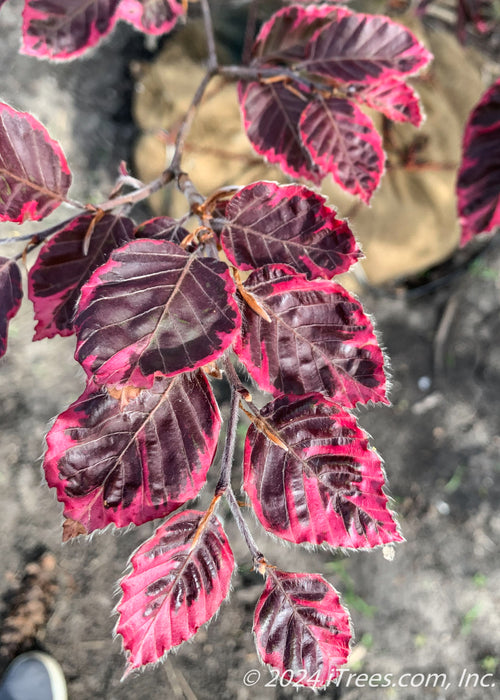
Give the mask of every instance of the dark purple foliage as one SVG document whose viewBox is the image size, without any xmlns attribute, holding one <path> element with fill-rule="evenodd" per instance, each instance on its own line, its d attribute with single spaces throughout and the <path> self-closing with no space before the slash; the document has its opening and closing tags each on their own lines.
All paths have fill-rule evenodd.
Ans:
<svg viewBox="0 0 500 700">
<path fill-rule="evenodd" d="M 410 123 L 417 127 L 421 125 L 423 118 L 418 97 L 411 87 L 405 83 L 396 79 L 389 79 L 383 82 L 367 85 L 360 88 L 355 88 L 351 93 L 351 99 L 379 111 L 391 120 Z"/>
<path fill-rule="evenodd" d="M 383 494 L 384 476 L 380 459 L 375 451 L 369 447 L 367 436 L 359 428 L 354 417 L 342 408 L 318 394 L 310 394 L 300 399 L 279 398 L 261 409 L 261 418 L 287 449 L 286 451 L 253 425 L 249 428 L 245 444 L 244 485 L 257 516 L 265 528 L 273 534 L 296 543 L 327 544 L 333 547 L 364 548 L 401 540 L 393 518 L 387 507 L 387 497 Z"/>
<path fill-rule="evenodd" d="M 144 33 L 153 34 L 162 34 L 170 31 L 175 25 L 179 17 L 184 14 L 184 4 L 177 0 L 25 0 L 23 15 L 23 40 L 22 51 L 27 54 L 54 60 L 65 60 L 77 57 L 96 45 L 100 40 L 111 32 L 118 19 L 123 19 L 131 23 Z"/>
<path fill-rule="evenodd" d="M 386 401 L 386 384 L 383 366 L 383 357 L 369 320 L 363 313 L 360 303 L 338 284 L 325 280 L 309 281 L 286 266 L 271 266 L 252 273 L 244 286 L 268 315 L 270 321 L 265 320 L 248 306 L 244 307 L 242 330 L 235 343 L 235 352 L 261 388 L 274 394 L 300 395 L 320 391 L 344 406 L 351 407 L 359 403 Z"/>
<path fill-rule="evenodd" d="M 117 630 L 127 655 L 127 672 L 155 662 L 192 636 L 214 616 L 228 592 L 235 561 L 216 512 L 224 496 L 250 550 L 253 567 L 267 579 L 255 612 L 254 629 L 259 656 L 296 685 L 325 688 L 348 658 L 351 633 L 349 619 L 334 588 L 321 575 L 279 571 L 257 548 L 230 486 L 240 407 L 252 421 L 245 440 L 243 485 L 257 518 L 268 532 L 292 543 L 363 549 L 403 540 L 386 498 L 382 461 L 350 411 L 359 404 L 387 402 L 384 358 L 372 326 L 359 301 L 332 278 L 348 270 L 362 256 L 349 225 L 320 194 L 302 185 L 261 181 L 242 187 L 227 186 L 204 198 L 181 167 L 184 139 L 212 74 L 208 72 L 179 128 L 172 162 L 157 180 L 145 185 L 128 179 L 125 166 L 109 199 L 94 206 L 67 201 L 71 176 L 61 149 L 33 117 L 0 103 L 0 220 L 42 219 L 66 201 L 80 213 L 37 234 L 14 259 L 0 258 L 0 356 L 5 352 L 8 322 L 19 308 L 22 292 L 18 260 L 43 243 L 27 279 L 37 323 L 34 340 L 76 333 L 76 358 L 88 376 L 84 393 L 57 417 L 48 434 L 43 470 L 63 507 L 65 540 L 112 526 L 119 528 L 167 518 L 131 558 L 131 571 L 122 579 Z M 311 180 L 317 185 L 329 174 L 346 190 L 368 204 L 380 181 L 385 161 L 380 138 L 362 109 L 369 107 L 394 120 L 419 125 L 422 119 L 418 98 L 404 80 L 425 66 L 431 57 L 408 29 L 384 17 L 360 14 L 335 4 L 299 4 L 286 6 L 261 27 L 247 67 L 227 75 L 245 76 L 238 87 L 244 126 L 255 149 L 290 175 Z M 108 35 L 119 18 L 150 34 L 169 32 L 187 11 L 183 0 L 24 0 L 23 52 L 56 60 L 76 57 Z M 499 86 L 497 82 L 477 107 L 467 128 L 459 187 L 459 201 L 468 236 L 498 224 L 498 176 Z M 215 492 L 204 513 L 185 505 L 200 494 L 217 451 L 222 419 L 208 378 L 224 379 L 230 385 L 231 403 Z M 187 195 L 186 214 L 177 220 L 163 215 L 138 224 L 129 215 L 133 205 L 169 182 Z M 259 410 L 231 363 L 232 351 L 272 401 Z M 200 9 L 209 28 L 207 4 Z M 137 186 L 128 196 L 120 186 Z"/>
<path fill-rule="evenodd" d="M 23 295 L 20 270 L 16 262 L 0 256 L 0 358 L 5 354 L 7 346 L 8 326 L 9 322 L 15 315 L 19 309 Z"/>
<path fill-rule="evenodd" d="M 112 30 L 117 19 L 116 12 L 121 0 L 25 0 L 23 15 L 23 53 L 49 59 L 62 60 L 76 57 L 95 45 Z"/>
<path fill-rule="evenodd" d="M 190 233 L 175 219 L 165 216 L 161 216 L 149 220 L 143 223 L 135 229 L 134 234 L 135 238 L 145 238 L 170 241 L 180 245 Z"/>
<path fill-rule="evenodd" d="M 64 336 L 74 333 L 73 320 L 78 300 L 83 286 L 97 268 L 106 262 L 112 250 L 123 245 L 132 238 L 134 224 L 131 219 L 119 215 L 107 214 L 94 225 L 95 214 L 83 214 L 75 218 L 43 245 L 35 264 L 28 274 L 28 295 L 34 306 L 35 317 L 38 321 L 33 339 L 38 340 L 58 334 Z"/>
<path fill-rule="evenodd" d="M 344 10 L 341 15 L 315 33 L 308 43 L 305 58 L 295 66 L 299 69 L 320 75 L 328 81 L 350 84 L 370 84 L 393 78 L 402 79 L 417 72 L 429 62 L 430 54 L 409 30 L 387 18 L 348 12 Z"/>
<path fill-rule="evenodd" d="M 351 634 L 348 614 L 341 605 L 336 591 L 324 578 L 317 574 L 291 573 L 278 570 L 267 569 L 266 587 L 258 602 L 254 617 L 254 630 L 258 652 L 264 662 L 270 664 L 294 683 L 314 688 L 324 687 L 338 675 L 338 668 L 347 661 Z"/>
<path fill-rule="evenodd" d="M 323 277 L 328 279 L 347 270 L 361 255 L 353 235 L 345 221 L 337 218 L 335 211 L 325 205 L 324 198 L 308 189 L 297 185 L 280 186 L 271 182 L 261 182 L 245 187 L 230 200 L 225 212 L 226 222 L 220 236 L 221 244 L 230 261 L 237 267 L 244 270 L 257 269 L 278 260 L 293 267 L 298 272 L 304 272 L 308 278 Z"/>
<path fill-rule="evenodd" d="M 180 17 L 184 15 L 185 5 L 181 0 L 121 0 L 118 10 L 119 17 L 133 24 L 136 28 L 145 33 L 156 35 L 167 33 L 172 30 Z"/>
<path fill-rule="evenodd" d="M 92 378 L 100 384 L 151 386 L 155 375 L 169 376 L 195 369 L 219 357 L 234 340 L 240 324 L 240 317 L 233 294 L 235 288 L 226 266 L 217 260 L 189 254 L 173 243 L 146 239 L 138 239 L 111 253 L 110 261 L 97 270 L 83 288 L 75 324 L 78 340 L 76 358 Z"/>
<path fill-rule="evenodd" d="M 37 220 L 44 218 L 60 205 L 68 190 L 71 182 L 71 175 L 64 155 L 58 143 L 52 140 L 43 126 L 30 114 L 17 111 L 8 105 L 0 102 L 0 221 L 9 221 L 21 223 L 28 219 Z"/>
<path fill-rule="evenodd" d="M 420 125 L 422 116 L 417 96 L 403 81 L 426 66 L 431 55 L 408 29 L 387 18 L 356 13 L 344 8 L 327 5 L 310 6 L 292 5 L 275 14 L 262 28 L 253 47 L 253 65 L 260 72 L 272 69 L 277 73 L 267 80 L 240 83 L 239 96 L 246 132 L 255 150 L 293 176 L 306 177 L 317 185 L 329 174 L 343 188 L 368 203 L 378 185 L 384 169 L 382 145 L 370 119 L 361 112 L 355 103 L 368 105 L 392 119 Z M 276 70 L 283 66 L 283 76 Z"/>
<path fill-rule="evenodd" d="M 262 26 L 253 48 L 253 57 L 269 62 L 284 63 L 288 61 L 304 59 L 309 41 L 316 31 L 344 15 L 346 11 L 341 8 L 336 8 L 329 4 L 317 6 L 305 6 L 294 4 L 277 12 Z"/>
<path fill-rule="evenodd" d="M 278 164 L 289 175 L 306 178 L 319 185 L 321 181 L 318 167 L 303 142 L 299 126 L 300 118 L 307 101 L 283 83 L 262 84 L 258 82 L 252 82 L 247 85 L 240 83 L 240 100 L 246 132 L 257 153 L 266 157 L 269 162 Z"/>
<path fill-rule="evenodd" d="M 384 156 L 381 138 L 375 130 L 371 121 L 356 105 L 346 100 L 333 97 L 326 99 L 321 96 L 309 103 L 301 115 L 300 124 L 303 141 L 324 175 L 331 173 L 336 181 L 342 184 L 347 191 L 360 197 L 367 204 L 377 187 L 384 169 Z"/>
<path fill-rule="evenodd" d="M 168 514 L 199 493 L 215 453 L 220 426 L 219 412 L 209 385 L 202 372 L 179 375 L 171 379 L 158 378 L 149 390 L 108 391 L 90 384 L 80 398 L 58 417 L 47 437 L 48 450 L 43 464 L 48 483 L 57 489 L 58 497 L 65 505 L 64 516 L 80 523 L 88 533 L 112 523 L 118 527 L 145 522 Z"/>
</svg>

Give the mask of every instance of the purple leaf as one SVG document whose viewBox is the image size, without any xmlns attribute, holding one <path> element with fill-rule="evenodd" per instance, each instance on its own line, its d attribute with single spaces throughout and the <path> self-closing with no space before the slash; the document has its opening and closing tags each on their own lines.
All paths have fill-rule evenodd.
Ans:
<svg viewBox="0 0 500 700">
<path fill-rule="evenodd" d="M 488 89 L 470 115 L 464 133 L 462 161 L 459 170 L 457 184 L 458 210 L 462 231 L 460 243 L 462 247 L 477 234 L 493 230 L 496 226 L 500 226 L 500 78 Z"/>
<path fill-rule="evenodd" d="M 0 103 L 0 221 L 10 221 L 21 223 L 27 219 L 39 220 L 45 217 L 58 207 L 67 194 L 71 181 L 71 175 L 64 155 L 58 143 L 51 139 L 46 129 L 30 114 L 16 111 L 7 104 Z"/>
<path fill-rule="evenodd" d="M 365 548 L 402 540 L 392 515 L 387 506 L 387 498 L 383 492 L 384 476 L 380 459 L 375 451 L 370 448 L 366 434 L 358 427 L 355 418 L 348 412 L 318 394 L 311 394 L 299 399 L 281 397 L 261 409 L 261 417 L 267 427 L 289 451 L 284 450 L 253 425 L 249 426 L 245 446 L 244 471 L 244 487 L 260 522 L 270 533 L 295 543 L 327 544 L 332 547 Z"/>
<path fill-rule="evenodd" d="M 269 323 L 248 307 L 244 309 L 242 331 L 235 344 L 235 351 L 259 386 L 274 394 L 302 395 L 312 392 L 319 392 L 331 397 L 336 402 L 347 407 L 370 401 L 387 403 L 382 353 L 378 345 L 370 322 L 363 312 L 360 303 L 338 284 L 324 280 L 309 281 L 286 266 L 272 266 L 252 273 L 244 285 L 271 319 Z"/>
<path fill-rule="evenodd" d="M 299 60 L 305 58 L 305 51 L 307 43 L 316 31 L 335 19 L 348 14 L 347 10 L 326 5 L 315 6 L 311 5 L 304 7 L 300 5 L 294 4 L 275 13 L 261 28 L 253 48 L 253 56 L 265 62 Z"/>
<path fill-rule="evenodd" d="M 258 602 L 254 617 L 254 630 L 258 652 L 263 661 L 279 671 L 280 675 L 294 683 L 308 687 L 321 688 L 325 686 L 338 675 L 338 669 L 347 661 L 351 636 L 349 616 L 340 603 L 338 593 L 320 574 L 290 573 L 266 567 L 267 579 L 265 589 Z"/>
<path fill-rule="evenodd" d="M 73 319 L 82 287 L 89 279 L 93 271 L 106 262 L 112 250 L 122 245 L 132 238 L 134 223 L 129 218 L 117 215 L 107 214 L 90 229 L 95 218 L 95 214 L 83 214 L 75 218 L 44 244 L 34 265 L 28 274 L 28 295 L 34 306 L 35 316 L 38 322 L 35 329 L 34 340 L 57 335 L 66 336 L 74 332 Z M 90 232 L 88 252 L 84 254 L 84 244 Z"/>
<path fill-rule="evenodd" d="M 117 609 L 120 615 L 116 631 L 123 639 L 123 646 L 127 653 L 127 673 L 134 669 L 159 660 L 166 652 L 192 637 L 198 629 L 212 618 L 229 592 L 231 578 L 234 567 L 234 558 L 223 528 L 215 516 L 192 510 L 187 510 L 170 518 L 158 528 L 152 537 L 139 547 L 131 559 L 132 571 L 120 581 L 123 595 Z"/>
<path fill-rule="evenodd" d="M 409 122 L 418 128 L 422 123 L 423 117 L 418 96 L 408 84 L 396 79 L 389 79 L 379 83 L 373 83 L 358 89 L 352 94 L 352 99 L 381 112 L 390 119 L 401 122 Z"/>
<path fill-rule="evenodd" d="M 344 9 L 341 16 L 316 32 L 307 46 L 307 57 L 297 63 L 296 68 L 321 76 L 333 82 L 348 83 L 365 83 L 378 82 L 392 78 L 403 78 L 418 72 L 430 61 L 431 55 L 408 29 L 385 17 L 351 12 Z"/>
<path fill-rule="evenodd" d="M 179 0 L 121 0 L 118 10 L 119 17 L 131 23 L 142 32 L 154 35 L 164 34 L 172 30 L 180 17 L 184 14 L 184 3 Z"/>
<path fill-rule="evenodd" d="M 137 525 L 167 515 L 197 494 L 203 485 L 215 452 L 220 428 L 220 417 L 210 386 L 202 372 L 183 374 L 170 379 L 157 378 L 151 390 L 140 390 L 128 387 L 121 392 L 110 391 L 89 385 L 80 398 L 58 417 L 47 437 L 48 450 L 45 457 L 44 468 L 48 485 L 57 489 L 58 499 L 64 503 L 64 516 L 83 525 L 88 533 L 112 523 L 121 528 L 132 523 Z"/>
<path fill-rule="evenodd" d="M 111 32 L 117 19 L 116 13 L 120 0 L 25 0 L 23 15 L 23 36 L 22 53 L 55 60 L 70 59 L 80 55 L 98 43 L 103 37 Z"/>
<path fill-rule="evenodd" d="M 328 278 L 347 270 L 361 255 L 347 222 L 336 218 L 336 212 L 325 205 L 325 198 L 305 187 L 296 185 L 281 186 L 271 182 L 257 182 L 242 189 L 230 200 L 225 213 L 227 222 L 221 232 L 221 244 L 229 260 L 236 266 L 244 270 L 258 269 L 264 265 L 275 263 L 285 263 L 313 278 L 318 276 Z"/>
<path fill-rule="evenodd" d="M 331 173 L 335 181 L 351 194 L 357 195 L 368 204 L 383 174 L 385 160 L 381 138 L 375 129 L 371 120 L 355 105 L 344 99 L 334 98 L 324 98 L 320 96 L 308 104 L 301 116 L 300 127 L 303 142 L 320 168 L 323 175 Z"/>
<path fill-rule="evenodd" d="M 7 345 L 8 327 L 9 322 L 15 315 L 19 309 L 21 304 L 23 294 L 22 289 L 21 274 L 18 266 L 15 260 L 2 257 L 0 257 L 0 358 L 5 354 Z"/>
<path fill-rule="evenodd" d="M 232 343 L 240 325 L 240 316 L 233 294 L 235 287 L 226 264 L 211 258 L 201 258 L 189 254 L 173 243 L 146 239 L 137 239 L 112 253 L 109 261 L 95 272 L 83 288 L 75 324 L 78 340 L 76 357 L 90 377 L 100 384 L 151 386 L 155 375 L 170 376 L 197 368 L 219 357 Z"/>
<path fill-rule="evenodd" d="M 319 185 L 322 178 L 309 152 L 302 142 L 299 127 L 299 119 L 308 102 L 290 90 L 282 83 L 262 84 L 258 82 L 240 83 L 238 87 L 240 104 L 243 116 L 245 130 L 256 152 L 266 157 L 270 163 L 277 163 L 284 172 L 294 177 L 304 177 Z"/>
<path fill-rule="evenodd" d="M 143 223 L 136 228 L 134 234 L 136 238 L 145 238 L 170 241 L 180 245 L 189 234 L 188 230 L 181 225 L 178 220 L 165 216 L 161 216 L 149 220 Z"/>
</svg>

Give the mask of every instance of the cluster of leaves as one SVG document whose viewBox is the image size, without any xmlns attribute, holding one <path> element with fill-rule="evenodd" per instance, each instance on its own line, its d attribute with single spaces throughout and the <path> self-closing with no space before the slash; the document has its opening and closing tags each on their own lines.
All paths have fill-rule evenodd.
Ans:
<svg viewBox="0 0 500 700">
<path fill-rule="evenodd" d="M 342 7 L 293 5 L 278 12 L 262 27 L 253 47 L 252 67 L 260 74 L 271 73 L 267 80 L 240 81 L 239 94 L 246 132 L 256 151 L 291 175 L 306 178 L 318 185 L 329 173 L 342 188 L 368 203 L 379 183 L 384 169 L 385 158 L 381 139 L 371 120 L 359 107 L 367 106 L 379 111 L 390 119 L 420 125 L 422 115 L 417 95 L 405 81 L 429 62 L 431 55 L 409 30 L 385 17 L 360 14 Z"/>
<path fill-rule="evenodd" d="M 48 435 L 44 468 L 47 480 L 64 504 L 66 538 L 114 525 L 120 527 L 166 517 L 200 492 L 215 454 L 222 422 L 207 376 L 209 362 L 226 361 L 231 347 L 257 384 L 276 398 L 259 411 L 231 373 L 227 375 L 245 402 L 252 422 L 245 441 L 244 488 L 259 520 L 267 531 L 292 542 L 351 548 L 372 547 L 401 539 L 383 491 L 384 479 L 381 461 L 349 410 L 360 403 L 387 401 L 383 357 L 371 324 L 357 300 L 331 278 L 349 268 L 361 255 L 350 229 L 318 195 L 304 186 L 258 182 L 238 190 L 228 201 L 206 204 L 202 231 L 194 238 L 177 221 L 161 216 L 137 226 L 122 214 L 82 213 L 52 230 L 27 278 L 37 321 L 35 339 L 76 333 L 76 357 L 89 377 L 84 393 L 57 418 Z M 230 484 L 220 483 L 211 508 L 204 513 L 188 509 L 169 517 L 132 558 L 132 571 L 122 582 L 119 626 L 131 669 L 158 660 L 165 651 L 187 639 L 215 613 L 228 592 L 234 563 L 227 537 L 212 510 Z M 334 589 L 319 575 L 286 573 L 273 568 L 254 551 L 255 565 L 267 576 L 266 588 L 256 610 L 255 627 L 261 658 L 300 679 L 305 671 L 318 687 L 325 684 L 348 657 L 349 621 Z M 47 173 L 64 175 L 67 167 L 58 148 L 31 116 L 3 107 L 20 132 L 28 128 L 53 150 Z M 46 193 L 15 187 L 1 214 L 15 217 L 22 208 L 34 216 L 47 209 Z M 4 319 L 12 315 L 20 300 L 20 276 L 15 262 L 6 260 L 2 279 Z M 25 143 L 14 129 L 8 133 L 14 148 L 21 153 Z M 223 249 L 229 265 L 209 254 Z M 276 607 L 288 611 L 286 619 L 271 614 Z M 252 271 L 243 284 L 239 272 Z"/>
<path fill-rule="evenodd" d="M 147 34 L 157 35 L 169 32 L 186 12 L 186 3 L 181 0 L 90 0 L 25 0 L 23 13 L 22 52 L 29 55 L 56 60 L 64 60 L 77 57 L 98 43 L 102 38 L 110 33 L 118 20 L 122 19 L 132 24 L 139 30 Z"/>
<path fill-rule="evenodd" d="M 181 136 L 172 164 L 159 183 L 177 182 L 188 198 L 189 212 L 181 221 L 159 216 L 138 225 L 129 215 L 129 206 L 154 190 L 152 186 L 84 208 L 77 215 L 40 233 L 29 246 L 43 244 L 28 274 L 28 288 L 37 321 L 34 340 L 76 334 L 76 358 L 88 378 L 84 392 L 55 422 L 48 435 L 44 467 L 46 478 L 64 505 L 64 538 L 167 518 L 132 557 L 130 573 L 123 579 L 118 626 L 131 670 L 159 660 L 165 652 L 188 639 L 215 614 L 228 593 L 235 560 L 216 510 L 224 496 L 248 545 L 255 567 L 267 580 L 255 611 L 254 628 L 260 657 L 299 684 L 323 687 L 347 659 L 350 636 L 349 618 L 331 584 L 318 574 L 282 572 L 269 563 L 255 544 L 231 489 L 231 471 L 240 405 L 251 422 L 245 439 L 243 483 L 249 501 L 264 530 L 288 542 L 359 550 L 402 540 L 386 499 L 382 463 L 351 411 L 359 404 L 387 401 L 383 355 L 371 324 L 359 301 L 333 279 L 350 268 L 362 255 L 347 223 L 314 191 L 302 185 L 258 182 L 204 199 L 179 167 Z M 247 132 L 256 149 L 288 172 L 317 182 L 329 172 L 347 189 L 368 202 L 384 170 L 380 140 L 360 105 L 376 108 L 390 118 L 420 124 L 419 100 L 404 80 L 427 63 L 430 55 L 410 32 L 387 18 L 358 14 L 337 5 L 293 5 L 275 14 L 262 28 L 254 44 L 251 65 L 242 68 L 212 67 L 212 73 L 240 78 L 239 91 Z M 43 219 L 67 199 L 72 176 L 60 147 L 33 116 L 0 104 L 0 220 L 18 222 Z M 38 32 L 35 44 L 40 55 L 68 57 L 93 43 L 110 25 L 100 18 L 162 8 L 181 14 L 181 3 L 97 0 L 60 3 L 26 0 L 25 25 Z M 498 180 L 483 155 L 486 141 L 499 136 L 499 83 L 487 93 L 470 119 L 459 186 L 461 213 L 469 237 L 498 223 Z M 209 379 L 225 377 L 231 387 L 231 407 L 217 487 L 207 511 L 196 511 L 186 505 L 204 486 L 219 443 L 222 422 Z M 8 323 L 22 303 L 21 274 L 15 259 L 0 258 L 0 356 L 6 349 Z M 259 410 L 233 367 L 231 352 L 272 400 Z M 57 53 L 47 35 L 56 26 L 84 45 Z M 58 20 L 70 8 L 86 30 Z M 185 226 L 190 214 L 197 218 L 198 228 L 190 232 Z"/>
</svg>

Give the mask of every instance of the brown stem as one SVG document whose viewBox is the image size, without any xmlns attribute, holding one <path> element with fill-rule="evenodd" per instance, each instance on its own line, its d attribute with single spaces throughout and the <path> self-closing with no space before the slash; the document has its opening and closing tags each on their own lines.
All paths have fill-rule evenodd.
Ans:
<svg viewBox="0 0 500 700">
<path fill-rule="evenodd" d="M 198 87 L 193 97 L 190 105 L 182 121 L 177 134 L 174 154 L 168 170 L 176 174 L 180 173 L 180 166 L 184 148 L 185 141 L 192 124 L 195 115 L 204 95 L 206 89 L 209 83 L 217 71 L 217 67 L 210 67 Z"/>
<path fill-rule="evenodd" d="M 228 66 L 219 66 L 217 74 L 229 80 L 257 81 L 262 82 L 276 80 L 295 84 L 295 85 L 313 92 L 341 95 L 346 90 L 341 86 L 331 85 L 315 81 L 300 74 L 295 70 L 279 66 L 273 67 L 245 66 L 232 65 Z"/>
<path fill-rule="evenodd" d="M 200 214 L 202 205 L 204 203 L 205 199 L 198 191 L 186 173 L 181 172 L 177 178 L 177 185 L 179 189 L 183 194 L 187 200 L 192 214 Z"/>
<path fill-rule="evenodd" d="M 155 180 L 132 192 L 118 197 L 111 198 L 95 207 L 105 212 L 121 206 L 133 204 L 143 200 L 169 183 L 176 180 L 179 188 L 187 197 L 191 210 L 195 211 L 196 207 L 205 200 L 196 190 L 187 176 L 181 169 L 181 162 L 186 139 L 195 115 L 204 95 L 206 89 L 213 76 L 216 74 L 217 68 L 212 66 L 207 72 L 200 83 L 193 97 L 190 105 L 180 125 L 176 139 L 174 153 L 169 166 Z"/>
</svg>

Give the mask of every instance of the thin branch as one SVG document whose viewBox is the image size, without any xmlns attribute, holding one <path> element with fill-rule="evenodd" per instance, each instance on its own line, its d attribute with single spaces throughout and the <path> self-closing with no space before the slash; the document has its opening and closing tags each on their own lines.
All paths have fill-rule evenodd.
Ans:
<svg viewBox="0 0 500 700">
<path fill-rule="evenodd" d="M 158 178 L 138 189 L 134 191 L 118 197 L 111 198 L 95 206 L 95 210 L 109 211 L 118 207 L 139 202 L 146 198 L 163 187 L 167 184 L 175 179 L 175 173 L 167 167 Z"/>
<path fill-rule="evenodd" d="M 239 399 L 241 395 L 248 402 L 249 393 L 240 381 L 230 359 L 226 355 L 223 360 L 226 376 L 231 386 L 231 408 L 226 443 L 222 460 L 221 475 L 215 493 L 217 495 L 222 492 L 227 501 L 232 514 L 252 556 L 254 567 L 260 571 L 266 563 L 263 555 L 258 548 L 245 520 L 244 519 L 230 483 L 230 471 L 234 453 L 238 415 Z"/>
<path fill-rule="evenodd" d="M 251 395 L 249 391 L 242 382 L 241 382 L 233 365 L 227 356 L 223 358 L 223 365 L 226 376 L 229 382 L 239 395 L 245 402 L 251 410 L 256 416 L 260 416 L 260 412 L 257 406 L 252 401 Z"/>
<path fill-rule="evenodd" d="M 71 217 L 43 231 L 29 234 L 24 234 L 21 236 L 17 236 L 4 239 L 0 239 L 0 244 L 15 243 L 17 242 L 28 241 L 28 244 L 22 252 L 13 257 L 14 260 L 18 260 L 24 257 L 29 252 L 38 246 L 48 237 L 62 229 L 76 217 Z"/>
<path fill-rule="evenodd" d="M 174 154 L 168 167 L 162 172 L 160 176 L 148 184 L 128 194 L 112 198 L 96 206 L 95 208 L 107 211 L 123 205 L 134 204 L 148 197 L 175 179 L 180 189 L 187 197 L 193 211 L 196 205 L 201 203 L 205 200 L 195 189 L 190 180 L 181 170 L 181 163 L 185 142 L 197 110 L 202 100 L 208 84 L 217 72 L 217 66 L 211 66 L 208 70 L 199 85 L 193 97 L 190 105 L 180 124 L 175 143 Z"/>
<path fill-rule="evenodd" d="M 215 37 L 210 8 L 208 0 L 200 0 L 207 43 L 209 71 L 217 70 L 218 62 L 216 50 Z"/>
<path fill-rule="evenodd" d="M 61 201 L 69 206 L 77 209 L 81 209 L 85 210 L 88 206 L 78 201 L 71 198 L 65 198 Z"/>
<path fill-rule="evenodd" d="M 183 153 L 184 146 L 187 135 L 191 127 L 194 117 L 203 97 L 208 84 L 217 72 L 217 67 L 210 67 L 199 85 L 193 97 L 190 105 L 182 121 L 177 134 L 174 154 L 168 170 L 176 174 L 180 171 L 180 165 Z"/>
<path fill-rule="evenodd" d="M 230 485 L 229 485 L 224 493 L 224 497 L 225 497 L 239 530 L 243 537 L 251 554 L 255 568 L 259 570 L 265 562 L 264 556 L 260 551 L 242 515 L 240 508 Z"/>
<path fill-rule="evenodd" d="M 232 467 L 234 455 L 239 414 L 239 395 L 233 385 L 231 385 L 231 399 L 230 412 L 225 443 L 221 464 L 220 476 L 215 491 L 215 495 L 224 493 L 230 484 Z"/>
</svg>

